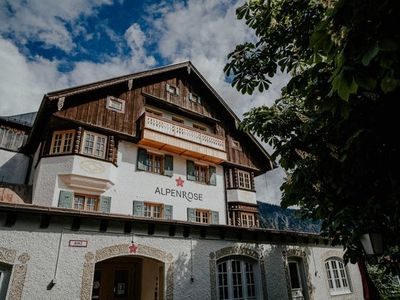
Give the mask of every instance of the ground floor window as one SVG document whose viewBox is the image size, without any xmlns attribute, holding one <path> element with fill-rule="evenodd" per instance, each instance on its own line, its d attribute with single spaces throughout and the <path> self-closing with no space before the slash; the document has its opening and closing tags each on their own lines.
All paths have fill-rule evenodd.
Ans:
<svg viewBox="0 0 400 300">
<path fill-rule="evenodd" d="M 0 263 L 0 299 L 5 299 L 7 294 L 8 287 L 11 271 L 11 266 L 9 265 L 4 264 Z"/>
<path fill-rule="evenodd" d="M 289 257 L 288 260 L 288 270 L 290 279 L 291 295 L 293 300 L 304 300 L 308 299 L 307 296 L 307 291 L 306 278 L 304 269 L 304 265 L 302 259 L 297 257 Z"/>
<path fill-rule="evenodd" d="M 344 264 L 340 259 L 336 258 L 329 258 L 325 263 L 325 267 L 326 269 L 328 282 L 331 295 L 339 294 L 350 293 L 349 280 L 348 282 L 347 273 Z"/>
<path fill-rule="evenodd" d="M 206 224 L 210 223 L 211 219 L 210 213 L 212 213 L 208 210 L 201 210 L 197 209 L 195 213 L 196 213 L 196 222 L 202 223 L 206 223 Z"/>
<path fill-rule="evenodd" d="M 257 299 L 256 292 L 256 285 L 254 269 L 254 263 L 250 261 L 239 259 L 241 258 L 232 258 L 221 261 L 217 263 L 217 281 L 218 299 L 222 300 L 229 299 Z"/>
<path fill-rule="evenodd" d="M 145 217 L 158 218 L 162 218 L 163 216 L 163 205 L 161 204 L 144 202 L 144 215 Z"/>
</svg>

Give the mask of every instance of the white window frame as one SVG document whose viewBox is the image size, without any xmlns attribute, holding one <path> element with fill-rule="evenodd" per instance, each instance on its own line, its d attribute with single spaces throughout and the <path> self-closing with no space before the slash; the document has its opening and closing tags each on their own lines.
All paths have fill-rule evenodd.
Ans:
<svg viewBox="0 0 400 300">
<path fill-rule="evenodd" d="M 246 171 L 240 170 L 237 171 L 238 179 L 237 183 L 239 188 L 250 190 L 252 189 L 251 186 L 252 186 L 251 181 L 251 173 Z"/>
<path fill-rule="evenodd" d="M 53 155 L 56 154 L 61 154 L 72 153 L 74 145 L 75 130 L 63 130 L 61 131 L 54 131 L 53 134 L 50 149 L 49 154 Z M 56 139 L 57 136 L 61 137 L 60 139 Z M 57 148 L 59 148 L 59 151 L 56 151 Z M 59 142 L 59 144 L 55 144 Z"/>
<path fill-rule="evenodd" d="M 201 97 L 194 93 L 190 92 L 189 95 L 189 100 L 196 103 L 201 104 Z"/>
<path fill-rule="evenodd" d="M 125 111 L 125 100 L 121 99 L 111 96 L 107 96 L 107 102 L 106 107 L 107 109 L 121 113 L 124 113 Z M 114 103 L 116 104 L 117 103 L 121 105 L 121 108 L 116 107 L 114 104 Z"/>
<path fill-rule="evenodd" d="M 255 215 L 254 213 L 245 212 L 241 212 L 240 215 L 241 225 L 244 227 L 254 227 L 256 226 L 256 222 Z"/>
<path fill-rule="evenodd" d="M 257 276 L 258 274 L 256 262 L 237 256 L 236 256 L 223 259 L 217 262 L 216 270 L 217 272 L 217 299 L 222 300 L 233 299 L 254 300 L 258 299 L 258 291 L 259 281 Z M 238 283 L 240 278 L 240 284 Z"/>
<path fill-rule="evenodd" d="M 171 94 L 173 95 L 177 95 L 178 97 L 179 93 L 179 88 L 177 86 L 169 85 L 171 84 L 166 84 L 166 91 Z"/>
<path fill-rule="evenodd" d="M 324 264 L 327 278 L 328 286 L 331 295 L 336 295 L 347 294 L 351 293 L 350 284 L 348 273 L 346 267 L 341 259 L 334 257 L 326 259 Z"/>
<path fill-rule="evenodd" d="M 77 194 L 74 195 L 73 208 L 77 210 L 92 211 L 98 211 L 99 207 L 99 197 L 95 195 Z M 83 208 L 77 207 L 80 204 L 77 204 L 77 198 L 83 199 Z M 94 201 L 94 204 L 92 205 L 88 203 L 91 202 Z M 93 210 L 92 208 L 93 206 Z"/>
<path fill-rule="evenodd" d="M 6 264 L 0 263 L 0 298 L 2 299 L 6 297 L 8 288 L 10 283 L 9 284 L 12 268 L 11 266 Z"/>
<path fill-rule="evenodd" d="M 4 127 L 0 127 L 0 147 L 7 149 L 16 151 L 24 144 L 26 135 L 23 131 L 16 129 Z M 8 142 L 7 140 L 10 136 L 10 140 Z"/>
<path fill-rule="evenodd" d="M 198 209 L 196 209 L 195 212 L 196 221 L 197 223 L 210 224 L 211 222 L 212 215 L 210 210 Z"/>
<path fill-rule="evenodd" d="M 160 203 L 148 202 L 144 202 L 143 205 L 143 215 L 144 217 L 160 219 L 161 218 L 163 218 L 164 212 L 164 205 Z"/>
<path fill-rule="evenodd" d="M 107 151 L 107 136 L 96 133 L 89 131 L 84 131 L 83 140 L 82 138 L 81 147 L 81 153 L 85 155 L 91 156 L 96 158 L 105 159 Z M 98 146 L 102 144 L 97 143 L 102 140 L 100 139 L 104 139 L 103 149 L 102 151 L 102 155 L 97 155 L 96 153 L 97 151 L 101 151 L 101 146 L 99 149 Z M 87 139 L 89 135 L 90 135 L 94 136 L 93 141 L 87 141 Z M 90 147 L 89 142 L 92 142 L 92 147 Z"/>
</svg>

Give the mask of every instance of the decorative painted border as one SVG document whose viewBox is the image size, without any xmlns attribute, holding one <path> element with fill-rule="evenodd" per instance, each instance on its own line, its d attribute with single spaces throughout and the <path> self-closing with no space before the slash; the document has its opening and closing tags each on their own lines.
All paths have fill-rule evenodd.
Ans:
<svg viewBox="0 0 400 300">
<path fill-rule="evenodd" d="M 27 263 L 30 259 L 29 253 L 23 253 L 17 258 L 19 262 L 15 264 L 16 250 L 7 249 L 7 248 L 0 247 L 0 262 L 7 264 L 12 266 L 12 270 L 10 278 L 8 293 L 8 300 L 21 300 L 27 269 Z"/>
<path fill-rule="evenodd" d="M 81 300 L 90 300 L 91 296 L 94 272 L 95 268 L 95 263 L 111 258 L 121 256 L 139 256 L 151 258 L 163 262 L 166 272 L 166 300 L 173 300 L 174 282 L 174 274 L 173 255 L 153 247 L 145 245 L 137 244 L 137 250 L 135 253 L 131 253 L 129 246 L 131 244 L 119 244 L 97 250 L 95 254 L 88 252 L 85 255 L 85 262 L 83 266 L 82 282 L 81 287 Z"/>
<path fill-rule="evenodd" d="M 285 268 L 285 272 L 286 282 L 288 294 L 289 299 L 292 299 L 292 294 L 290 282 L 290 276 L 288 270 L 288 258 L 293 257 L 297 258 L 302 260 L 303 265 L 306 279 L 308 298 L 309 300 L 313 300 L 314 290 L 312 283 L 311 277 L 309 271 L 308 257 L 304 250 L 296 248 L 290 248 L 292 249 L 287 249 L 282 252 L 283 259 Z"/>
<path fill-rule="evenodd" d="M 218 250 L 209 254 L 210 258 L 209 262 L 210 272 L 211 299 L 215 300 L 217 299 L 216 276 L 216 265 L 218 260 L 225 257 L 230 256 L 236 255 L 249 257 L 254 260 L 258 261 L 260 269 L 261 277 L 261 282 L 263 297 L 264 300 L 268 300 L 267 290 L 265 266 L 264 258 L 261 250 L 259 249 L 252 249 L 247 246 L 243 245 L 234 245 L 236 246 L 226 247 Z"/>
</svg>

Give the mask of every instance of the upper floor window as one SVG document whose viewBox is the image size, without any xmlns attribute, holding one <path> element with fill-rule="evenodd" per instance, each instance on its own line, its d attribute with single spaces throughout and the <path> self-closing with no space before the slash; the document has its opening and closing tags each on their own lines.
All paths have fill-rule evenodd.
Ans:
<svg viewBox="0 0 400 300">
<path fill-rule="evenodd" d="M 152 218 L 156 218 L 171 219 L 173 218 L 173 207 L 174 206 L 165 204 L 152 202 L 134 201 L 133 202 L 133 215 L 136 216 Z"/>
<path fill-rule="evenodd" d="M 71 153 L 73 148 L 73 144 L 75 132 L 74 130 L 67 130 L 65 131 L 55 131 L 53 134 L 50 150 L 50 154 L 54 154 Z"/>
<path fill-rule="evenodd" d="M 254 263 L 244 260 L 239 257 L 226 259 L 217 263 L 217 279 L 218 299 L 222 300 L 229 299 L 257 299 L 257 289 L 254 268 Z"/>
<path fill-rule="evenodd" d="M 26 138 L 26 135 L 24 131 L 19 130 L 11 128 L 4 127 L 0 127 L 0 147 L 8 149 L 17 151 L 23 144 Z"/>
<path fill-rule="evenodd" d="M 104 159 L 105 158 L 107 142 L 107 137 L 99 134 L 87 131 L 84 131 L 84 136 L 82 148 L 81 152 L 84 154 Z"/>
<path fill-rule="evenodd" d="M 350 288 L 346 270 L 344 264 L 340 259 L 336 258 L 330 258 L 325 261 L 325 265 L 329 287 L 331 295 L 350 293 Z"/>
<path fill-rule="evenodd" d="M 201 100 L 200 96 L 197 96 L 199 95 L 193 93 L 189 93 L 189 100 L 193 102 L 201 104 Z"/>
<path fill-rule="evenodd" d="M 125 111 L 125 100 L 117 98 L 112 96 L 108 96 L 107 99 L 107 103 L 106 107 L 111 110 L 122 113 Z"/>
<path fill-rule="evenodd" d="M 197 124 L 193 124 L 193 128 L 203 131 L 207 131 L 207 128 L 204 126 L 199 125 Z"/>
<path fill-rule="evenodd" d="M 207 166 L 195 163 L 195 162 L 188 160 L 187 161 L 187 179 L 189 180 L 198 182 L 212 185 L 216 185 L 216 168 L 213 166 Z"/>
<path fill-rule="evenodd" d="M 239 141 L 235 140 L 232 140 L 232 146 L 233 148 L 241 151 L 242 149 Z"/>
<path fill-rule="evenodd" d="M 184 120 L 180 118 L 173 116 L 172 117 L 172 121 L 183 124 L 184 122 Z"/>
<path fill-rule="evenodd" d="M 163 155 L 149 152 L 145 149 L 139 148 L 138 151 L 137 169 L 154 173 L 156 173 L 168 176 L 173 176 L 173 156 L 169 155 Z"/>
<path fill-rule="evenodd" d="M 251 180 L 250 173 L 246 171 L 238 170 L 238 187 L 241 188 L 247 189 L 251 189 Z"/>
<path fill-rule="evenodd" d="M 174 95 L 179 95 L 179 88 L 175 86 L 168 84 L 166 84 L 166 91 L 171 94 Z"/>
<path fill-rule="evenodd" d="M 256 225 L 254 213 L 249 213 L 241 212 L 240 215 L 241 223 L 243 227 L 255 227 Z"/>
<path fill-rule="evenodd" d="M 74 209 L 83 210 L 93 211 L 97 211 L 98 209 L 98 202 L 99 198 L 98 196 L 88 195 L 80 195 L 75 194 L 74 197 Z"/>
<path fill-rule="evenodd" d="M 161 117 L 163 115 L 162 112 L 152 109 L 148 108 L 147 108 L 146 107 L 145 112 L 156 116 L 160 116 Z"/>
</svg>

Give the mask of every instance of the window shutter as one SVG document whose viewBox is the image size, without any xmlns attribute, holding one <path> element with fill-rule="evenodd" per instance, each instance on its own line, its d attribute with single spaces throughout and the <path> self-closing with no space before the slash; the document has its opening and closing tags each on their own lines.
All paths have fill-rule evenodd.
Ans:
<svg viewBox="0 0 400 300">
<path fill-rule="evenodd" d="M 73 204 L 73 193 L 69 191 L 60 190 L 59 198 L 58 207 L 63 208 L 72 208 Z"/>
<path fill-rule="evenodd" d="M 173 206 L 171 205 L 164 205 L 164 219 L 168 219 L 171 220 L 173 216 Z"/>
<path fill-rule="evenodd" d="M 212 224 L 219 224 L 219 212 L 217 211 L 212 211 L 211 214 L 212 214 L 211 221 Z"/>
<path fill-rule="evenodd" d="M 138 151 L 137 168 L 139 170 L 147 170 L 147 151 L 145 149 L 139 148 Z"/>
<path fill-rule="evenodd" d="M 144 202 L 142 201 L 133 201 L 133 215 L 136 216 L 143 216 L 144 214 Z"/>
<path fill-rule="evenodd" d="M 216 181 L 216 167 L 212 166 L 209 166 L 209 184 L 212 185 L 216 186 L 217 182 Z"/>
<path fill-rule="evenodd" d="M 193 161 L 187 160 L 187 180 L 195 181 L 195 165 Z"/>
<path fill-rule="evenodd" d="M 195 209 L 193 208 L 187 208 L 187 220 L 190 222 L 196 222 L 196 218 Z"/>
<path fill-rule="evenodd" d="M 164 158 L 164 175 L 172 177 L 173 175 L 173 156 L 169 155 L 165 155 Z"/>
<path fill-rule="evenodd" d="M 108 213 L 110 212 L 111 204 L 111 197 L 107 196 L 100 196 L 100 200 L 99 211 L 104 213 Z"/>
</svg>

